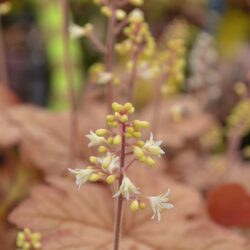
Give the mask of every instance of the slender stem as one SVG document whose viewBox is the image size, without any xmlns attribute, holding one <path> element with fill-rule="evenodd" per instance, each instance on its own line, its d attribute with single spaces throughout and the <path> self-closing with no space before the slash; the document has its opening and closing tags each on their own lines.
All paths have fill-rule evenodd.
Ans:
<svg viewBox="0 0 250 250">
<path fill-rule="evenodd" d="M 105 61 L 105 67 L 107 72 L 113 72 L 114 58 L 114 50 L 116 39 L 115 29 L 116 27 L 116 18 L 115 14 L 116 8 L 116 0 L 112 0 L 111 2 L 111 6 L 112 14 L 109 18 L 108 21 L 108 25 L 107 38 L 106 45 L 107 51 Z M 107 97 L 108 110 L 110 113 L 111 109 L 111 105 L 113 101 L 113 85 L 112 81 L 113 80 L 109 81 L 107 88 L 107 94 L 106 99 Z"/>
<path fill-rule="evenodd" d="M 128 101 L 132 102 L 133 101 L 134 87 L 136 79 L 137 73 L 137 67 L 138 59 L 140 51 L 139 48 L 134 54 L 132 58 L 132 68 L 128 84 Z"/>
<path fill-rule="evenodd" d="M 77 106 L 76 97 L 74 91 L 74 85 L 72 71 L 72 65 L 70 53 L 69 34 L 69 11 L 68 0 L 61 0 L 61 5 L 63 16 L 63 32 L 64 54 L 64 65 L 67 82 L 68 86 L 68 90 L 70 105 L 70 142 L 69 163 L 73 165 L 74 165 L 76 152 L 76 147 L 75 142 L 78 125 L 77 116 Z"/>
<path fill-rule="evenodd" d="M 91 41 L 95 47 L 96 47 L 99 52 L 105 55 L 107 52 L 107 48 L 101 43 L 93 32 L 90 32 L 87 36 Z"/>
<path fill-rule="evenodd" d="M 1 14 L 0 16 L 0 74 L 1 78 L 0 80 L 0 84 L 8 85 L 9 82 L 8 77 L 6 64 L 5 55 L 5 48 L 3 38 L 2 21 Z"/>
<path fill-rule="evenodd" d="M 122 226 L 121 228 L 122 223 L 122 219 L 123 201 L 123 197 L 121 194 L 118 198 L 117 202 L 116 213 L 115 223 L 114 236 L 114 250 L 119 250 L 119 245 L 121 233 Z M 123 179 L 123 169 L 125 165 L 125 152 L 126 148 L 125 131 L 125 124 L 122 124 L 122 143 L 121 147 L 120 166 L 120 172 L 121 174 L 119 180 L 119 188 L 121 184 Z"/>
</svg>

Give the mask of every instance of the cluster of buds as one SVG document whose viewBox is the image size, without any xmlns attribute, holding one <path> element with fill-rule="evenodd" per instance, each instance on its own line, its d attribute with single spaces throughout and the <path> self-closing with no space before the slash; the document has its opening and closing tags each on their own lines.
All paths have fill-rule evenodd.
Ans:
<svg viewBox="0 0 250 250">
<path fill-rule="evenodd" d="M 169 27 L 163 36 L 162 40 L 161 49 L 159 49 L 157 61 L 161 68 L 160 75 L 161 73 L 162 91 L 163 95 L 172 95 L 178 93 L 182 89 L 182 85 L 185 77 L 184 73 L 186 65 L 185 57 L 186 55 L 186 42 L 188 34 L 188 27 L 187 23 L 181 20 L 175 20 Z"/>
<path fill-rule="evenodd" d="M 105 65 L 102 63 L 96 63 L 92 65 L 89 70 L 89 83 L 98 85 L 103 86 L 107 85 L 110 81 L 111 82 L 116 86 L 118 86 L 120 83 L 120 78 L 112 73 L 105 70 Z"/>
<path fill-rule="evenodd" d="M 246 135 L 250 130 L 250 119 L 249 115 L 250 111 L 250 100 L 247 98 L 243 99 L 233 108 L 233 109 L 230 115 L 228 116 L 227 121 L 227 125 L 229 132 L 232 131 L 237 131 L 238 134 L 242 136 Z"/>
<path fill-rule="evenodd" d="M 134 113 L 135 109 L 130 102 L 123 105 L 117 103 L 113 103 L 112 106 L 114 113 L 105 118 L 109 129 L 99 129 L 94 132 L 92 130 L 87 136 L 90 142 L 89 141 L 88 147 L 98 147 L 99 156 L 90 156 L 89 160 L 90 165 L 82 169 L 69 169 L 76 177 L 76 184 L 79 188 L 88 181 L 92 182 L 101 181 L 105 182 L 109 185 L 118 183 L 118 191 L 112 196 L 115 197 L 121 196 L 126 200 L 130 202 L 130 207 L 132 211 L 145 208 L 145 204 L 142 199 L 147 199 L 151 205 L 154 214 L 152 218 L 156 217 L 160 220 L 162 210 L 174 207 L 168 201 L 169 190 L 164 194 L 157 196 L 145 196 L 141 195 L 140 189 L 135 186 L 127 175 L 127 171 L 134 163 L 143 163 L 146 165 L 151 167 L 155 165 L 155 160 L 152 158 L 159 157 L 165 152 L 160 148 L 162 141 L 155 141 L 151 132 L 150 137 L 146 142 L 141 139 L 143 130 L 149 127 L 148 121 L 132 120 L 129 117 Z"/>
<path fill-rule="evenodd" d="M 41 249 L 41 234 L 39 233 L 33 232 L 32 233 L 30 229 L 26 228 L 22 231 L 18 232 L 16 242 L 17 248 L 18 246 L 18 250 L 36 250 Z"/>
<path fill-rule="evenodd" d="M 137 57 L 140 57 L 140 59 L 143 59 L 151 57 L 154 53 L 155 49 L 155 41 L 149 29 L 148 25 L 145 21 L 143 12 L 139 9 L 135 9 L 129 14 L 128 19 L 129 25 L 124 29 L 124 33 L 126 37 L 126 39 L 120 43 L 116 44 L 116 51 L 121 55 L 127 55 L 130 59 L 132 55 L 137 54 Z"/>
<path fill-rule="evenodd" d="M 219 63 L 219 56 L 214 37 L 206 32 L 201 32 L 198 36 L 190 54 L 190 76 L 187 82 L 189 90 L 194 91 L 205 89 L 204 90 L 205 97 L 201 97 L 205 99 L 209 102 L 217 100 L 221 96 L 221 91 L 219 87 L 221 79 L 220 80 Z"/>
</svg>

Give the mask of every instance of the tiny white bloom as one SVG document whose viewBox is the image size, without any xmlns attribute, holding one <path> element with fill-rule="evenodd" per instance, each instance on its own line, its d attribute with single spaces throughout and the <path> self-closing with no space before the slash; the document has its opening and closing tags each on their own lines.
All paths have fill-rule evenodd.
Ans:
<svg viewBox="0 0 250 250">
<path fill-rule="evenodd" d="M 113 197 L 117 197 L 122 194 L 128 201 L 130 199 L 130 195 L 135 194 L 139 195 L 140 193 L 137 187 L 134 186 L 134 185 L 127 176 L 124 176 L 121 184 L 118 191 Z"/>
<path fill-rule="evenodd" d="M 98 163 L 101 164 L 103 169 L 108 171 L 111 175 L 112 174 L 114 170 L 119 168 L 120 166 L 120 157 L 113 154 L 109 152 L 107 152 L 107 154 L 103 157 L 98 157 L 97 160 Z"/>
<path fill-rule="evenodd" d="M 138 9 L 135 9 L 132 11 L 131 12 L 129 15 L 129 20 L 131 23 L 135 23 L 142 22 L 144 19 L 144 13 L 141 11 L 143 10 L 141 10 L 137 8 Z"/>
<path fill-rule="evenodd" d="M 145 145 L 142 148 L 147 151 L 147 152 L 157 156 L 160 157 L 161 157 L 161 155 L 165 153 L 161 148 L 160 146 L 162 143 L 162 141 L 154 141 L 153 139 L 153 135 L 151 132 L 150 137 L 150 139 L 146 141 Z"/>
<path fill-rule="evenodd" d="M 158 221 L 162 220 L 161 219 L 161 212 L 165 209 L 170 209 L 174 207 L 173 204 L 167 202 L 169 201 L 168 197 L 170 193 L 170 192 L 169 188 L 168 191 L 164 194 L 162 194 L 158 196 L 152 196 L 146 197 L 149 199 L 154 215 L 150 218 L 153 219 L 157 216 Z"/>
<path fill-rule="evenodd" d="M 85 34 L 85 32 L 84 28 L 80 26 L 75 24 L 71 24 L 69 28 L 70 37 L 74 39 L 76 39 L 84 36 Z"/>
<path fill-rule="evenodd" d="M 100 85 L 104 85 L 109 84 L 107 83 L 111 81 L 113 77 L 112 73 L 108 72 L 103 72 L 99 74 L 98 82 L 96 82 Z"/>
<path fill-rule="evenodd" d="M 86 135 L 86 136 L 90 141 L 88 145 L 88 147 L 96 146 L 101 144 L 101 143 L 105 141 L 105 138 L 97 135 L 96 135 L 91 129 L 90 134 Z"/>
<path fill-rule="evenodd" d="M 82 169 L 72 169 L 68 168 L 68 169 L 71 173 L 75 174 L 76 178 L 76 184 L 80 190 L 81 185 L 87 182 L 90 177 L 95 171 L 95 170 L 90 168 Z"/>
</svg>

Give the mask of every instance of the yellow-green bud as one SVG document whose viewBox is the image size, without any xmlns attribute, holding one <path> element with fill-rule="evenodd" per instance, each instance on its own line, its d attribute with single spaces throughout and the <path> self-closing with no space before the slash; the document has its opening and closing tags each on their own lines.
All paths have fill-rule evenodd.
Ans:
<svg viewBox="0 0 250 250">
<path fill-rule="evenodd" d="M 146 157 L 145 163 L 150 166 L 154 166 L 155 165 L 155 161 L 150 157 L 148 157 L 150 156 Z"/>
<path fill-rule="evenodd" d="M 134 132 L 133 135 L 134 136 L 132 137 L 139 138 L 141 137 L 141 133 L 139 132 Z"/>
<path fill-rule="evenodd" d="M 96 135 L 101 136 L 105 136 L 108 132 L 108 130 L 106 129 L 100 129 L 96 130 Z"/>
<path fill-rule="evenodd" d="M 117 9 L 115 15 L 116 13 L 116 18 L 119 20 L 124 20 L 126 16 L 126 12 L 125 11 L 121 9 Z"/>
<path fill-rule="evenodd" d="M 125 132 L 125 137 L 128 138 L 128 139 L 133 137 L 133 135 L 132 134 L 127 132 L 126 134 Z"/>
<path fill-rule="evenodd" d="M 108 17 L 110 17 L 112 15 L 112 11 L 111 8 L 107 7 L 108 6 L 103 6 L 101 9 L 101 13 Z"/>
<path fill-rule="evenodd" d="M 135 110 L 135 108 L 133 107 L 127 111 L 129 114 L 133 114 Z"/>
<path fill-rule="evenodd" d="M 122 105 L 117 103 L 118 102 L 114 102 L 113 104 L 112 102 L 112 109 L 116 112 L 121 112 L 123 110 L 123 106 Z"/>
<path fill-rule="evenodd" d="M 108 168 L 112 160 L 112 158 L 110 155 L 106 157 L 103 162 L 102 165 L 103 168 L 106 169 Z"/>
<path fill-rule="evenodd" d="M 122 139 L 121 135 L 116 135 L 113 139 L 113 144 L 116 145 L 120 145 L 122 141 Z"/>
<path fill-rule="evenodd" d="M 96 164 L 97 162 L 97 158 L 93 156 L 91 156 L 90 155 L 89 160 L 92 164 Z"/>
<path fill-rule="evenodd" d="M 145 144 L 145 142 L 141 140 L 137 142 L 136 145 L 140 147 L 143 147 Z"/>
<path fill-rule="evenodd" d="M 109 122 L 113 122 L 115 119 L 116 118 L 112 115 L 107 115 L 106 117 L 106 121 Z"/>
<path fill-rule="evenodd" d="M 118 123 L 119 122 L 115 121 L 111 123 L 111 127 L 117 128 L 118 127 Z"/>
<path fill-rule="evenodd" d="M 133 200 L 135 201 L 131 202 L 130 207 L 131 211 L 133 212 L 137 211 L 139 207 L 139 203 L 138 200 Z"/>
<path fill-rule="evenodd" d="M 140 6 L 144 4 L 144 0 L 130 0 L 130 3 L 136 6 Z"/>
<path fill-rule="evenodd" d="M 146 208 L 146 204 L 142 202 L 141 201 L 140 206 L 139 204 L 140 209 L 144 210 Z"/>
<path fill-rule="evenodd" d="M 121 122 L 123 122 L 124 123 L 128 121 L 128 116 L 126 115 L 122 115 L 121 120 L 120 118 Z"/>
<path fill-rule="evenodd" d="M 31 244 L 28 242 L 24 242 L 23 246 L 22 247 L 23 250 L 30 250 L 31 248 Z"/>
<path fill-rule="evenodd" d="M 116 179 L 116 175 L 110 175 L 106 178 L 106 182 L 109 184 L 113 184 L 114 183 Z"/>
<path fill-rule="evenodd" d="M 136 146 L 134 146 L 133 152 L 136 157 L 136 158 L 140 159 L 140 158 L 144 157 L 144 153 L 142 149 L 140 147 Z"/>
<path fill-rule="evenodd" d="M 133 127 L 127 127 L 126 132 L 131 133 L 133 133 L 135 131 Z"/>
<path fill-rule="evenodd" d="M 134 127 L 137 129 L 149 128 L 149 122 L 145 121 L 135 120 L 133 122 Z"/>
<path fill-rule="evenodd" d="M 101 153 L 106 153 L 107 152 L 107 148 L 106 147 L 101 145 L 101 146 L 98 147 L 98 152 Z"/>
<path fill-rule="evenodd" d="M 126 110 L 127 111 L 131 110 L 133 107 L 133 105 L 129 102 L 127 103 L 126 104 L 125 102 L 124 107 Z"/>
<path fill-rule="evenodd" d="M 113 137 L 110 137 L 107 139 L 107 143 L 110 145 L 114 144 L 113 143 Z"/>
<path fill-rule="evenodd" d="M 98 174 L 94 174 L 96 173 L 92 174 L 91 175 L 88 180 L 92 182 L 96 182 L 96 181 L 100 180 L 100 175 Z"/>
</svg>

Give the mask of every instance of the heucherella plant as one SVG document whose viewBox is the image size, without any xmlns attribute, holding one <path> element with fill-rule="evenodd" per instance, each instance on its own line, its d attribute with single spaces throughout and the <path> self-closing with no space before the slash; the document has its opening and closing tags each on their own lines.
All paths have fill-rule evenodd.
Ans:
<svg viewBox="0 0 250 250">
<path fill-rule="evenodd" d="M 90 182 L 103 181 L 110 185 L 114 185 L 115 191 L 112 198 L 117 199 L 117 204 L 115 226 L 114 250 L 119 250 L 119 240 L 121 228 L 122 214 L 122 206 L 124 201 L 130 202 L 130 209 L 134 212 L 138 210 L 143 210 L 146 206 L 145 200 L 150 204 L 153 211 L 152 219 L 156 218 L 160 221 L 163 210 L 172 208 L 173 206 L 169 201 L 170 190 L 168 189 L 166 193 L 161 194 L 157 196 L 146 196 L 141 193 L 140 188 L 135 185 L 131 180 L 128 174 L 128 170 L 134 163 L 142 163 L 152 168 L 156 163 L 154 158 L 160 158 L 164 153 L 161 147 L 162 141 L 155 141 L 152 132 L 146 141 L 141 140 L 142 130 L 150 127 L 148 121 L 132 120 L 130 116 L 134 113 L 135 109 L 131 103 L 127 103 L 123 105 L 114 102 L 112 105 L 113 114 L 107 115 L 106 119 L 107 125 L 107 129 L 99 129 L 94 132 L 91 130 L 87 137 L 89 141 L 88 147 L 98 147 L 99 156 L 90 156 L 89 160 L 90 165 L 82 169 L 70 169 L 68 170 L 76 176 L 76 184 L 79 188 L 88 181 Z"/>
<path fill-rule="evenodd" d="M 31 230 L 27 228 L 26 228 L 22 231 L 18 232 L 16 241 L 17 249 L 18 250 L 37 250 L 41 249 L 41 234 L 36 232 L 31 232 Z"/>
</svg>

